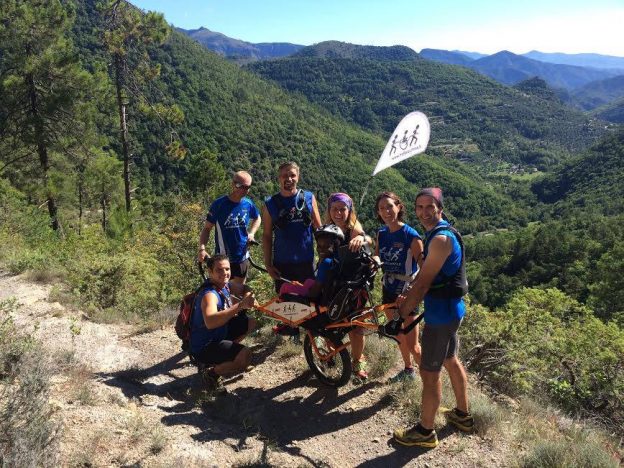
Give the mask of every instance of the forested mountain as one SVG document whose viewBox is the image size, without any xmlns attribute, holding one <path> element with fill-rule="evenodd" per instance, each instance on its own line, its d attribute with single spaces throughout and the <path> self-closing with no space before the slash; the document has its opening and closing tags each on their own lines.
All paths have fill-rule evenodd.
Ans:
<svg viewBox="0 0 624 468">
<path fill-rule="evenodd" d="M 572 90 L 592 82 L 606 79 L 622 74 L 622 69 L 614 67 L 597 68 L 576 64 L 568 64 L 546 60 L 534 59 L 530 54 L 517 55 L 505 50 L 491 55 L 476 55 L 470 56 L 459 51 L 449 51 L 433 49 L 422 49 L 420 55 L 424 58 L 443 63 L 465 66 L 471 68 L 504 84 L 511 85 L 536 76 L 547 82 L 551 87 Z M 605 63 L 620 63 L 616 61 L 608 61 L 609 57 L 604 55 Z M 539 56 L 547 56 L 550 54 L 543 54 Z M 618 59 L 616 56 L 611 59 Z"/>
<path fill-rule="evenodd" d="M 575 89 L 593 81 L 604 79 L 617 75 L 618 71 L 594 69 L 570 65 L 565 65 L 542 62 L 514 54 L 507 51 L 502 51 L 495 54 L 471 62 L 468 66 L 505 84 L 514 84 L 520 81 L 536 76 L 542 78 L 552 87 L 568 89 Z"/>
<path fill-rule="evenodd" d="M 472 295 L 480 302 L 496 307 L 504 304 L 514 291 L 521 287 L 556 287 L 582 302 L 592 304 L 603 318 L 610 319 L 623 310 L 621 304 L 614 295 L 621 298 L 618 275 L 623 265 L 621 261 L 624 204 L 624 130 L 606 137 L 581 156 L 568 162 L 551 174 L 533 183 L 533 190 L 546 205 L 545 222 L 519 230 L 471 240 L 468 246 Z M 624 315 L 617 318 L 624 324 Z"/>
<path fill-rule="evenodd" d="M 325 58 L 330 59 L 334 58 L 351 59 L 365 59 L 385 61 L 406 61 L 419 60 L 420 58 L 416 52 L 408 47 L 399 45 L 387 47 L 358 45 L 336 41 L 325 41 L 315 45 L 304 48 L 295 55 L 297 57 L 304 57 Z"/>
<path fill-rule="evenodd" d="M 621 124 L 624 124 L 624 98 L 620 99 L 595 110 L 593 113 L 596 117 L 609 122 Z"/>
<path fill-rule="evenodd" d="M 287 56 L 293 54 L 305 46 L 288 43 L 251 43 L 236 39 L 231 38 L 223 34 L 201 27 L 200 29 L 187 30 L 180 28 L 175 28 L 190 37 L 214 52 L 227 57 L 231 59 L 253 61 Z"/>
<path fill-rule="evenodd" d="M 444 50 L 436 49 L 422 49 L 419 53 L 421 57 L 438 62 L 456 65 L 466 66 L 470 63 L 474 61 L 474 59 L 463 54 L 459 52 L 453 52 Z"/>
<path fill-rule="evenodd" d="M 518 83 L 513 87 L 520 91 L 540 98 L 549 101 L 560 103 L 561 100 L 557 91 L 552 88 L 542 79 L 538 77 L 534 77 Z"/>
<path fill-rule="evenodd" d="M 624 131 L 620 130 L 615 134 L 608 137 L 590 149 L 586 154 L 566 163 L 559 169 L 534 184 L 533 190 L 537 193 L 540 199 L 549 204 L 554 204 L 553 210 L 557 218 L 566 215 L 577 215 L 582 212 L 595 213 L 606 215 L 616 215 L 624 212 L 624 141 Z"/>
<path fill-rule="evenodd" d="M 590 83 L 578 89 L 571 93 L 574 103 L 585 110 L 592 110 L 618 100 L 624 97 L 624 74 L 618 76 Z"/>
<path fill-rule="evenodd" d="M 432 124 L 431 150 L 433 154 L 450 154 L 463 160 L 478 162 L 481 169 L 499 169 L 500 161 L 545 169 L 555 162 L 567 158 L 567 151 L 576 151 L 590 145 L 604 130 L 604 126 L 596 124 L 581 113 L 551 99 L 546 99 L 505 87 L 469 69 L 418 59 L 400 61 L 386 60 L 383 50 L 376 52 L 383 60 L 355 58 L 357 46 L 324 43 L 304 49 L 295 56 L 266 62 L 251 64 L 248 69 L 278 83 L 286 90 L 303 94 L 311 101 L 340 116 L 367 129 L 386 137 L 405 114 L 416 109 L 428 115 Z M 368 56 L 369 49 L 362 49 L 359 56 Z"/>
<path fill-rule="evenodd" d="M 287 93 L 274 84 L 236 66 L 182 34 L 174 31 L 162 46 L 152 46 L 148 49 L 151 59 L 159 68 L 159 78 L 146 89 L 144 99 L 177 105 L 185 118 L 173 128 L 162 124 L 162 120 L 151 118 L 150 106 L 141 102 L 128 107 L 133 197 L 143 203 L 171 192 L 191 192 L 197 196 L 213 183 L 211 172 L 251 169 L 255 180 L 253 195 L 258 201 L 276 190 L 276 168 L 282 161 L 295 160 L 302 166 L 302 186 L 314 190 L 321 202 L 331 191 L 344 190 L 359 198 L 374 166 L 385 145 L 386 136 L 372 134 L 312 105 L 305 98 Z M 360 211 L 369 229 L 376 225 L 370 205 L 375 194 L 382 190 L 394 190 L 410 201 L 420 186 L 436 184 L 445 186 L 452 213 L 467 232 L 527 223 L 526 209 L 516 207 L 511 198 L 485 182 L 469 169 L 458 168 L 456 163 L 426 154 L 385 171 L 373 179 L 368 190 L 369 197 Z M 78 54 L 90 70 L 101 69 L 107 57 L 96 28 L 102 27 L 103 18 L 96 7 L 96 0 L 78 2 L 74 34 Z M 99 130 L 106 139 L 104 149 L 121 155 L 122 146 L 117 137 L 116 110 L 106 101 L 100 105 Z M 22 175 L 24 167 L 14 163 L 2 174 L 12 178 L 25 191 L 29 182 Z M 423 62 L 408 48 L 390 48 L 389 56 Z M 72 161 L 58 157 L 52 169 L 71 173 Z M 176 141 L 181 141 L 186 157 L 172 156 L 171 148 Z M 368 48 L 364 54 L 387 54 L 389 48 Z M 8 152 L 2 156 L 4 161 L 11 156 Z M 359 49 L 352 47 L 354 53 L 361 53 Z"/>
</svg>

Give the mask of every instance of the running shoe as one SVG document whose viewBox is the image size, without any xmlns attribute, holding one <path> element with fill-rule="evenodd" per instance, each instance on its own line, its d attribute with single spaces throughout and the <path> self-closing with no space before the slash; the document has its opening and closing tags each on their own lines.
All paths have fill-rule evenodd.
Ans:
<svg viewBox="0 0 624 468">
<path fill-rule="evenodd" d="M 227 389 L 225 387 L 223 382 L 223 378 L 215 373 L 212 369 L 205 368 L 199 371 L 202 382 L 206 389 L 211 392 L 217 394 L 223 394 L 227 393 Z"/>
<path fill-rule="evenodd" d="M 457 413 L 457 408 L 453 408 L 455 409 L 444 412 L 448 423 L 449 423 L 458 429 L 463 432 L 470 433 L 474 431 L 475 425 L 473 416 L 469 412 L 463 416 Z"/>
<path fill-rule="evenodd" d="M 434 429 L 429 435 L 423 435 L 415 426 L 408 429 L 398 429 L 394 431 L 394 438 L 397 443 L 407 446 L 416 446 L 426 448 L 435 448 L 438 444 L 438 437 Z"/>
<path fill-rule="evenodd" d="M 410 369 L 404 369 L 399 372 L 394 376 L 389 378 L 388 381 L 389 384 L 407 381 L 412 381 L 416 379 L 416 371 L 412 368 Z"/>
</svg>

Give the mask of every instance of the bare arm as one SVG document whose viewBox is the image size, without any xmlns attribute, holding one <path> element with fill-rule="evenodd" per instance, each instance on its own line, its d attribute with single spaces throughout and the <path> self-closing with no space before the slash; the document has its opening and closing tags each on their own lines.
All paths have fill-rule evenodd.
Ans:
<svg viewBox="0 0 624 468">
<path fill-rule="evenodd" d="M 230 282 L 229 286 L 230 290 L 233 295 L 239 297 L 237 298 L 242 298 L 252 293 L 251 289 L 247 284 Z"/>
<path fill-rule="evenodd" d="M 364 244 L 372 245 L 372 240 L 369 236 L 365 235 L 364 230 L 358 220 L 355 225 L 351 231 L 351 236 L 349 244 L 349 250 L 353 252 L 358 252 L 362 246 L 366 245 Z"/>
<path fill-rule="evenodd" d="M 320 216 L 316 199 L 314 195 L 312 195 L 312 211 L 311 216 L 312 224 L 315 229 L 318 229 L 322 224 L 321 220 L 321 216 Z"/>
<path fill-rule="evenodd" d="M 206 248 L 206 244 L 210 236 L 210 233 L 215 224 L 208 222 L 210 221 L 205 221 L 204 227 L 200 233 L 199 240 L 199 247 L 198 260 L 201 264 L 207 255 Z"/>
<path fill-rule="evenodd" d="M 251 224 L 248 230 L 248 235 L 250 239 L 251 240 L 255 240 L 255 234 L 259 228 L 262 222 L 262 216 L 258 216 L 257 218 L 252 220 Z"/>
<path fill-rule="evenodd" d="M 413 258 L 417 263 L 419 267 L 422 267 L 423 261 L 423 244 L 422 240 L 418 238 L 413 238 L 411 245 L 411 249 Z"/>
<path fill-rule="evenodd" d="M 273 238 L 273 226 L 272 219 L 265 204 L 262 209 L 262 215 L 261 217 L 263 226 L 262 241 L 262 247 L 265 267 L 272 278 L 277 279 L 280 275 L 279 271 L 273 266 L 272 250 Z"/>
<path fill-rule="evenodd" d="M 428 254 L 416 279 L 414 284 L 403 299 L 399 298 L 399 313 L 404 318 L 421 303 L 425 295 L 428 291 L 434 279 L 441 269 L 444 263 L 452 251 L 452 240 L 445 236 L 437 236 L 430 241 Z"/>
<path fill-rule="evenodd" d="M 238 303 L 230 307 L 220 311 L 218 309 L 218 303 L 217 296 L 211 292 L 204 295 L 201 305 L 204 322 L 208 329 L 214 329 L 223 326 L 237 314 L 240 310 L 252 307 L 254 303 L 254 299 L 253 295 L 246 296 Z"/>
</svg>

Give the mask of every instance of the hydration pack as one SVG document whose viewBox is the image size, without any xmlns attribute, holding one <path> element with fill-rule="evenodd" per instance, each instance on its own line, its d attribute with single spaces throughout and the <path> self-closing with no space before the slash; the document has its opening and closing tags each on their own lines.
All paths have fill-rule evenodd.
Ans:
<svg viewBox="0 0 624 468">
<path fill-rule="evenodd" d="M 462 297 L 468 293 L 468 283 L 466 274 L 465 259 L 465 250 L 463 240 L 460 233 L 454 227 L 450 225 L 438 226 L 425 236 L 425 252 L 429 243 L 440 231 L 448 230 L 454 234 L 461 248 L 461 263 L 459 268 L 454 275 L 448 276 L 441 274 L 442 280 L 431 285 L 427 293 L 431 297 L 443 299 L 458 298 Z"/>
</svg>

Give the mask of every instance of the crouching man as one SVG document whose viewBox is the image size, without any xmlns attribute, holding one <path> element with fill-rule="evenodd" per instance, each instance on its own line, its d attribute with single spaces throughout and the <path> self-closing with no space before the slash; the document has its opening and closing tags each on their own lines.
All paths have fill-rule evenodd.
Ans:
<svg viewBox="0 0 624 468">
<path fill-rule="evenodd" d="M 209 280 L 203 290 L 197 295 L 191 321 L 191 331 L 190 350 L 193 357 L 200 365 L 202 379 L 209 389 L 219 392 L 225 392 L 221 376 L 244 371 L 250 364 L 252 355 L 251 350 L 239 343 L 243 338 L 256 327 L 256 321 L 246 315 L 245 310 L 252 307 L 255 300 L 250 288 L 245 284 L 230 282 L 231 272 L 227 255 L 218 254 L 208 259 Z"/>
</svg>

